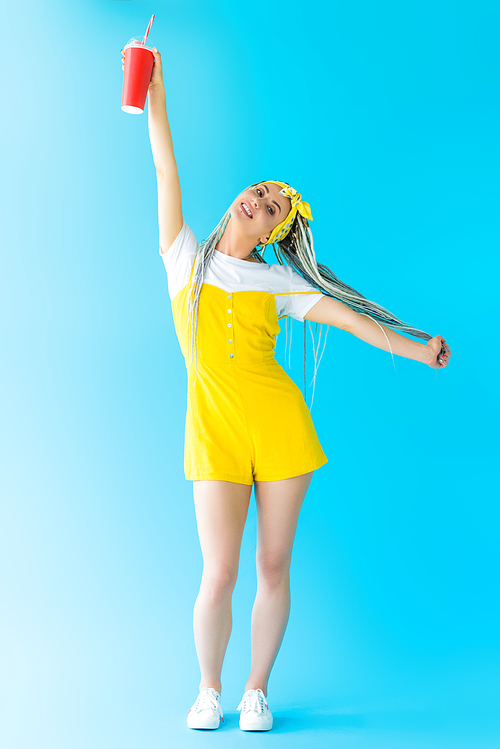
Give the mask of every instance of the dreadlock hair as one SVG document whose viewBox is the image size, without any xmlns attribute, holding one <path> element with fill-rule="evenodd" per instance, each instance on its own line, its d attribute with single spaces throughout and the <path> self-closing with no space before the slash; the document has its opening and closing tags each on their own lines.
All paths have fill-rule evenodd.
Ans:
<svg viewBox="0 0 500 749">
<path fill-rule="evenodd" d="M 380 323 L 384 324 L 391 328 L 427 341 L 431 339 L 431 335 L 406 323 L 378 304 L 369 300 L 352 287 L 342 282 L 327 266 L 317 262 L 314 248 L 312 232 L 307 219 L 298 212 L 289 232 L 282 240 L 272 243 L 276 259 L 280 265 L 288 264 L 293 268 L 308 282 L 320 292 L 345 304 L 358 313 L 370 317 L 380 328 L 386 337 L 394 364 L 390 341 Z M 205 274 L 205 270 L 209 265 L 218 243 L 223 235 L 231 214 L 229 208 L 209 237 L 202 241 L 199 247 L 188 300 L 188 326 L 191 325 L 190 339 L 191 345 L 190 370 L 192 365 L 194 352 L 195 368 L 197 373 L 197 332 L 199 297 Z M 317 322 L 314 335 L 309 321 L 304 320 L 304 398 L 306 398 L 306 324 L 308 321 L 313 343 L 314 369 L 311 408 L 314 396 L 314 389 L 317 371 L 326 345 L 327 327 L 322 352 L 318 362 L 317 355 L 324 325 L 320 324 L 319 338 L 316 342 Z M 267 245 L 257 245 L 249 256 L 265 263 L 263 253 Z M 292 337 L 292 318 L 290 318 L 290 350 Z M 286 331 L 288 343 L 288 324 Z M 262 183 L 254 183 L 251 187 Z"/>
</svg>

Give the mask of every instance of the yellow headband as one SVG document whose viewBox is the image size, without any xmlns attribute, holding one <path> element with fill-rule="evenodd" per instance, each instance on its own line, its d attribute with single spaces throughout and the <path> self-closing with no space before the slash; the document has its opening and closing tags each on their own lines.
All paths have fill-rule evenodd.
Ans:
<svg viewBox="0 0 500 749">
<path fill-rule="evenodd" d="M 272 183 L 277 184 L 283 188 L 279 194 L 289 198 L 291 201 L 291 210 L 285 219 L 273 229 L 268 241 L 260 246 L 266 246 L 282 239 L 288 235 L 297 213 L 298 212 L 308 220 L 313 221 L 310 206 L 308 203 L 302 200 L 302 195 L 292 187 L 281 181 L 272 180 L 259 183 L 256 183 L 250 187 L 260 184 L 267 184 Z"/>
</svg>

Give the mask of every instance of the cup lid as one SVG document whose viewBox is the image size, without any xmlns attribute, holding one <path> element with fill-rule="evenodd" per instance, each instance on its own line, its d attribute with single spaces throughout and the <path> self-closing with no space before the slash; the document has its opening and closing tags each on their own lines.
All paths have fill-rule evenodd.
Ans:
<svg viewBox="0 0 500 749">
<path fill-rule="evenodd" d="M 153 49 L 150 47 L 141 43 L 140 39 L 133 37 L 127 43 L 123 48 L 125 50 L 126 48 L 133 47 L 139 47 L 144 49 L 148 49 L 149 51 L 153 52 Z"/>
</svg>

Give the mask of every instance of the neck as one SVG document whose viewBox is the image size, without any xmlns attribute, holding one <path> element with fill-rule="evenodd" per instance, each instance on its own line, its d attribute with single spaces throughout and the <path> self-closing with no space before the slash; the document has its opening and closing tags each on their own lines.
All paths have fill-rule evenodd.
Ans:
<svg viewBox="0 0 500 749">
<path fill-rule="evenodd" d="M 223 235 L 215 248 L 226 255 L 240 259 L 247 260 L 251 259 L 251 254 L 257 243 L 252 243 L 247 236 L 238 235 L 237 231 L 233 231 L 234 227 L 230 219 L 227 224 Z"/>
</svg>

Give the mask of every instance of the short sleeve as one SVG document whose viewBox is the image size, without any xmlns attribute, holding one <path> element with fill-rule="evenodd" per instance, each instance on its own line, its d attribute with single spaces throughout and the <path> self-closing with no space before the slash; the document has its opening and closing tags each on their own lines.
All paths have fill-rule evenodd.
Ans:
<svg viewBox="0 0 500 749">
<path fill-rule="evenodd" d="M 162 253 L 160 246 L 159 253 L 163 261 L 167 274 L 169 295 L 172 301 L 179 291 L 188 283 L 193 263 L 199 248 L 195 234 L 184 220 L 183 225 L 179 233 L 167 251 Z"/>
<path fill-rule="evenodd" d="M 291 266 L 287 266 L 290 273 L 290 291 L 284 297 L 284 306 L 281 314 L 285 316 L 290 316 L 302 322 L 304 321 L 304 317 L 307 313 L 324 295 L 308 282 L 296 271 Z"/>
</svg>

